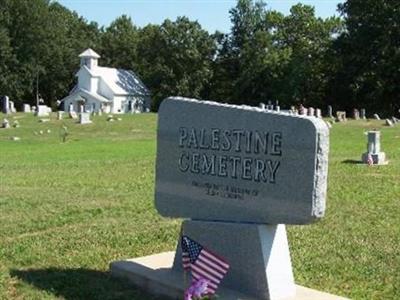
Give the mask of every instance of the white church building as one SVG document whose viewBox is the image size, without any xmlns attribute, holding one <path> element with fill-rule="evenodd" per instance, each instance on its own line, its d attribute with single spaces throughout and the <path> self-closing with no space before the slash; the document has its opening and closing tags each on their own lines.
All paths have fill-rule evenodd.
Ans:
<svg viewBox="0 0 400 300">
<path fill-rule="evenodd" d="M 95 112 L 101 111 L 107 113 L 132 113 L 149 112 L 151 103 L 150 92 L 134 72 L 126 70 L 98 66 L 98 60 L 101 56 L 91 49 L 88 49 L 79 55 L 81 59 L 80 68 L 76 75 L 78 82 L 76 86 L 71 90 L 69 95 L 62 100 L 66 112 L 72 110 L 79 112 L 82 105 L 86 111 Z"/>
</svg>

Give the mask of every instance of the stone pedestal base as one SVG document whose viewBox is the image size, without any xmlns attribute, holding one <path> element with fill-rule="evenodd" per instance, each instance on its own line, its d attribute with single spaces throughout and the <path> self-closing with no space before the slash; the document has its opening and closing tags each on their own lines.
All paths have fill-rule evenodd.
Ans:
<svg viewBox="0 0 400 300">
<path fill-rule="evenodd" d="M 385 165 L 389 162 L 386 160 L 386 156 L 384 152 L 378 152 L 380 153 L 372 154 L 371 155 L 375 166 L 376 165 Z M 362 154 L 362 161 L 367 164 L 368 158 L 368 152 Z"/>
<path fill-rule="evenodd" d="M 112 262 L 110 268 L 112 276 L 127 279 L 134 285 L 145 290 L 149 293 L 171 299 L 183 300 L 184 288 L 184 283 L 183 272 L 176 272 L 172 270 L 175 252 L 166 252 L 158 254 L 134 259 Z M 347 300 L 345 298 L 322 292 L 296 285 L 295 288 L 295 296 L 280 299 L 284 300 Z M 224 300 L 259 300 L 259 298 L 255 298 L 251 296 L 234 291 L 230 289 L 220 288 L 218 291 L 219 299 Z"/>
<path fill-rule="evenodd" d="M 285 225 L 268 225 L 237 223 L 218 222 L 185 220 L 182 224 L 182 234 L 186 235 L 200 244 L 209 250 L 221 256 L 229 263 L 230 267 L 220 286 L 241 292 L 260 300 L 279 299 L 296 295 L 295 286 L 291 263 L 290 254 L 287 239 Z M 179 273 L 183 273 L 180 244 L 178 244 L 173 270 Z"/>
</svg>

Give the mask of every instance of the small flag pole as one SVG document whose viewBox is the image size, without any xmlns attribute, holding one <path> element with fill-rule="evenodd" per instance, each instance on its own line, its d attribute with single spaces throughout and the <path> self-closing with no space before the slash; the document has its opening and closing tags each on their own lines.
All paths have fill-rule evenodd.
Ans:
<svg viewBox="0 0 400 300">
<path fill-rule="evenodd" d="M 188 282 L 188 272 L 184 267 L 183 270 L 183 283 L 184 291 L 186 290 Z M 183 224 L 180 231 L 180 239 L 179 237 L 181 252 L 182 250 L 182 246 L 183 230 Z"/>
</svg>

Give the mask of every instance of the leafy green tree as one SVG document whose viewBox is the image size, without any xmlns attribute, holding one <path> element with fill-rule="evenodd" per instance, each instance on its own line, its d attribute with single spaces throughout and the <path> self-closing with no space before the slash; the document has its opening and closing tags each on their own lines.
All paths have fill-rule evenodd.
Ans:
<svg viewBox="0 0 400 300">
<path fill-rule="evenodd" d="M 134 70 L 136 69 L 137 55 L 137 48 L 139 41 L 139 31 L 133 24 L 131 18 L 125 15 L 123 15 L 112 22 L 110 26 L 106 28 L 104 32 L 101 36 L 101 46 L 102 60 L 105 65 L 114 67 Z"/>
<path fill-rule="evenodd" d="M 193 22 L 185 17 L 178 17 L 176 21 L 165 20 L 161 26 L 150 25 L 144 28 L 141 32 L 140 42 L 138 46 L 138 55 L 140 67 L 139 74 L 141 74 L 153 93 L 154 107 L 156 110 L 164 98 L 170 96 L 180 96 L 201 98 L 202 94 L 212 77 L 211 66 L 211 61 L 215 52 L 215 45 L 213 40 L 210 36 L 207 31 L 203 30 L 198 22 Z"/>
<path fill-rule="evenodd" d="M 400 109 L 400 68 L 400 5 L 399 1 L 383 0 L 349 0 L 338 7 L 346 21 L 346 31 L 340 36 L 335 44 L 334 51 L 337 58 L 337 73 L 332 82 L 331 98 L 335 99 L 338 106 L 349 110 L 355 107 L 365 107 L 371 112 L 380 112 L 392 115 Z"/>
</svg>

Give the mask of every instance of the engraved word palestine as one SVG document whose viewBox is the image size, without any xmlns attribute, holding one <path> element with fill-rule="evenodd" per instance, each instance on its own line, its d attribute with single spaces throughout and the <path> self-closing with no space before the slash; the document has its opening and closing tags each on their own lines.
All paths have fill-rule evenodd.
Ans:
<svg viewBox="0 0 400 300">
<path fill-rule="evenodd" d="M 182 150 L 179 157 L 179 171 L 222 177 L 272 183 L 276 183 L 276 176 L 280 165 L 280 161 L 275 159 L 282 156 L 282 132 L 266 132 L 237 129 L 220 129 L 216 128 L 210 129 L 203 129 L 181 127 L 179 129 L 178 140 L 179 146 Z"/>
</svg>

